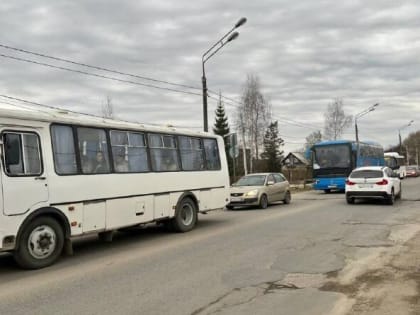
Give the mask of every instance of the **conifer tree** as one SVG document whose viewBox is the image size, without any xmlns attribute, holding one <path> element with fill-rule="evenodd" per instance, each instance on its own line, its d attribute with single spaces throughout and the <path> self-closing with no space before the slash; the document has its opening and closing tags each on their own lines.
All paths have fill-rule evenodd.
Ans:
<svg viewBox="0 0 420 315">
<path fill-rule="evenodd" d="M 267 160 L 267 170 L 271 172 L 277 172 L 281 171 L 281 162 L 283 158 L 283 152 L 281 148 L 284 144 L 284 140 L 279 137 L 278 132 L 278 121 L 274 121 L 276 122 L 271 122 L 267 129 L 265 133 L 263 142 L 264 146 L 264 150 L 260 157 Z"/>
<path fill-rule="evenodd" d="M 221 94 L 219 94 L 219 99 L 217 108 L 215 112 L 216 117 L 215 118 L 215 123 L 213 128 L 213 132 L 218 135 L 222 136 L 222 137 L 228 134 L 229 134 L 230 128 L 229 129 L 228 119 L 225 112 L 224 105 L 221 99 Z"/>
<path fill-rule="evenodd" d="M 233 176 L 233 161 L 229 153 L 230 145 L 227 140 L 229 140 L 225 136 L 229 134 L 230 130 L 227 116 L 225 112 L 224 105 L 222 101 L 222 97 L 220 92 L 219 97 L 219 99 L 217 108 L 215 112 L 215 121 L 213 129 L 214 134 L 216 134 L 222 136 L 224 140 L 225 146 L 225 150 L 228 164 L 229 172 L 230 176 Z"/>
</svg>

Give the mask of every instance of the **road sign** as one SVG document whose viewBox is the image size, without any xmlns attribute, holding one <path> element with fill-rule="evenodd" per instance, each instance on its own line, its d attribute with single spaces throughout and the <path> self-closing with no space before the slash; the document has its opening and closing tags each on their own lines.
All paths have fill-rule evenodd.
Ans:
<svg viewBox="0 0 420 315">
<path fill-rule="evenodd" d="M 229 150 L 229 154 L 231 158 L 237 158 L 239 155 L 239 148 L 236 146 L 232 147 Z"/>
</svg>

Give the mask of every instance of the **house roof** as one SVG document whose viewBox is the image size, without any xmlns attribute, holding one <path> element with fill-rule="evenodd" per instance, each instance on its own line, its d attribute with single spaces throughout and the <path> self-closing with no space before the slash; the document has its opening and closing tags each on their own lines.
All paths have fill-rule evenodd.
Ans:
<svg viewBox="0 0 420 315">
<path fill-rule="evenodd" d="M 303 153 L 297 152 L 291 152 L 282 160 L 282 164 L 286 164 L 284 162 L 292 157 L 296 158 L 297 160 L 303 164 L 308 165 L 311 163 L 305 158 Z"/>
</svg>

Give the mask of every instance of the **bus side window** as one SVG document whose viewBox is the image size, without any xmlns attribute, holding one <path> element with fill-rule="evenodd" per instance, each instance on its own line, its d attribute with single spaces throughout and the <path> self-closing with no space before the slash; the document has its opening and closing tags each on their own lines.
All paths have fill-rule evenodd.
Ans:
<svg viewBox="0 0 420 315">
<path fill-rule="evenodd" d="M 40 175 L 42 171 L 40 155 L 40 149 L 38 136 L 31 133 L 4 133 L 3 140 L 5 151 L 5 170 L 8 175 Z"/>
<path fill-rule="evenodd" d="M 60 175 L 69 174 L 76 174 L 77 170 L 76 157 L 74 144 L 73 131 L 70 126 L 54 125 L 51 127 L 53 150 L 55 167 L 56 172 Z"/>
<path fill-rule="evenodd" d="M 217 141 L 214 139 L 204 139 L 203 141 L 206 159 L 206 163 L 208 171 L 209 170 L 216 170 L 220 169 L 220 161 L 218 149 L 217 145 Z"/>
</svg>

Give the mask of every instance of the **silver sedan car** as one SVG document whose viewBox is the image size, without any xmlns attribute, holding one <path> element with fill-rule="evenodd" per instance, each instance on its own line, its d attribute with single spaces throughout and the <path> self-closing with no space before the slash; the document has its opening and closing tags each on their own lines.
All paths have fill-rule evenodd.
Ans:
<svg viewBox="0 0 420 315">
<path fill-rule="evenodd" d="M 283 174 L 279 173 L 255 173 L 244 176 L 231 186 L 230 195 L 230 201 L 226 206 L 227 209 L 233 209 L 234 207 L 253 206 L 257 206 L 262 209 L 265 209 L 271 203 L 278 201 L 282 201 L 286 204 L 289 204 L 291 200 L 291 196 L 289 183 Z"/>
</svg>

